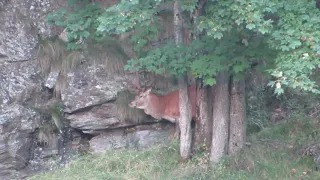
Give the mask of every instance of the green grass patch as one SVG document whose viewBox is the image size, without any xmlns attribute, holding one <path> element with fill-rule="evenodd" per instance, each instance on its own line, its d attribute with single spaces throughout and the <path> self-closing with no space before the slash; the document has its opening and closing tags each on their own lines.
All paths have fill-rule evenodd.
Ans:
<svg viewBox="0 0 320 180">
<path fill-rule="evenodd" d="M 99 180 L 142 180 L 146 179 L 151 180 L 161 180 L 165 179 L 172 180 L 203 180 L 208 179 L 231 180 L 293 180 L 297 179 L 311 180 L 320 179 L 320 172 L 315 170 L 315 165 L 311 157 L 297 155 L 295 151 L 311 140 L 310 134 L 318 129 L 316 123 L 320 121 L 306 119 L 288 122 L 276 125 L 253 135 L 247 138 L 251 145 L 244 148 L 238 155 L 231 157 L 225 157 L 221 163 L 214 168 L 208 167 L 208 154 L 200 154 L 194 155 L 187 163 L 180 163 L 179 148 L 177 141 L 170 144 L 158 146 L 141 151 L 135 150 L 117 150 L 98 155 L 86 155 L 72 162 L 65 168 L 54 171 L 43 173 L 30 178 L 30 180 L 56 180 L 72 180 L 82 179 Z"/>
</svg>

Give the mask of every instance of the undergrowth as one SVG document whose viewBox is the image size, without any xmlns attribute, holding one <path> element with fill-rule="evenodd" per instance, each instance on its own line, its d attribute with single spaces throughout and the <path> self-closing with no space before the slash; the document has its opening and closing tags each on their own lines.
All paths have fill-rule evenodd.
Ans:
<svg viewBox="0 0 320 180">
<path fill-rule="evenodd" d="M 214 168 L 208 167 L 208 155 L 204 153 L 195 155 L 187 163 L 180 163 L 179 148 L 177 141 L 166 145 L 161 145 L 141 151 L 133 150 L 117 150 L 98 155 L 87 155 L 70 163 L 64 168 L 56 171 L 43 173 L 30 178 L 30 180 L 53 180 L 57 179 L 70 180 L 84 179 L 97 180 L 133 180 L 152 179 L 156 180 L 168 179 L 176 180 L 181 179 L 186 180 L 197 179 L 242 180 L 271 180 L 320 179 L 320 172 L 315 170 L 315 164 L 311 157 L 298 155 L 296 151 L 312 140 L 316 140 L 320 138 L 313 136 L 311 137 L 312 132 L 318 131 L 318 127 L 320 119 L 300 119 L 275 125 L 248 137 L 248 142 L 251 142 L 237 156 L 231 157 L 225 157 L 222 162 Z"/>
</svg>

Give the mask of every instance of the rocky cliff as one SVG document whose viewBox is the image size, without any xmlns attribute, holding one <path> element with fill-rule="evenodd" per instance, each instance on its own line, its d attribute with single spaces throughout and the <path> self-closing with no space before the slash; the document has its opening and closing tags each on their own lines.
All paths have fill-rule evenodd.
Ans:
<svg viewBox="0 0 320 180">
<path fill-rule="evenodd" d="M 132 147 L 137 148 L 143 148 L 162 141 L 172 132 L 172 124 L 162 123 L 154 124 L 154 120 L 139 110 L 129 108 L 127 104 L 134 96 L 126 90 L 132 81 L 136 78 L 130 74 L 115 72 L 112 63 L 103 61 L 109 54 L 102 55 L 93 58 L 81 52 L 71 54 L 63 49 L 63 43 L 56 38 L 63 30 L 56 27 L 47 26 L 46 15 L 50 12 L 65 6 L 67 0 L 14 0 L 10 1 L 0 0 L 0 134 L 0 179 L 21 179 L 39 171 L 51 169 L 67 162 L 73 157 L 86 152 L 100 153 L 111 149 Z M 122 68 L 119 63 L 114 66 Z"/>
</svg>

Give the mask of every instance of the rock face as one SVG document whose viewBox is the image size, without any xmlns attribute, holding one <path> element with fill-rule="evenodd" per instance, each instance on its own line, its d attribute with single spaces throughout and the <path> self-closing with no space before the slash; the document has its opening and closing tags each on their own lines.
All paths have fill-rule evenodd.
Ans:
<svg viewBox="0 0 320 180">
<path fill-rule="evenodd" d="M 35 130 L 40 124 L 40 118 L 39 114 L 34 111 L 17 104 L 13 104 L 3 109 L 0 110 L 0 159 L 1 163 L 0 168 L 0 177 L 7 175 L 11 175 L 15 174 L 15 171 L 23 169 L 27 164 L 31 157 L 32 150 L 33 134 Z"/>
<path fill-rule="evenodd" d="M 15 61 L 22 60 L 29 60 L 34 58 L 34 52 L 39 40 L 38 37 L 44 38 L 52 36 L 57 34 L 57 28 L 49 27 L 46 23 L 46 17 L 48 13 L 59 8 L 64 4 L 65 0 L 23 0 L 25 1 L 17 0 L 1 0 L 0 3 L 0 47 L 0 54 L 8 56 L 11 60 Z"/>
<path fill-rule="evenodd" d="M 93 134 L 97 134 L 102 130 L 110 128 L 124 127 L 141 124 L 145 122 L 150 122 L 150 117 L 143 115 L 141 110 L 131 109 L 128 105 L 130 100 L 121 93 L 123 91 L 127 88 L 129 81 L 134 82 L 133 77 L 127 76 L 128 75 L 122 76 L 113 75 L 112 77 L 108 76 L 106 68 L 101 65 L 96 68 L 92 66 L 86 66 L 84 65 L 76 69 L 68 74 L 67 83 L 68 85 L 64 91 L 62 91 L 61 96 L 62 101 L 65 106 L 64 110 L 67 114 L 66 117 L 70 122 L 70 127 L 81 130 L 84 133 Z M 121 114 L 130 113 L 126 116 L 132 115 L 132 119 L 138 119 L 135 121 L 127 121 L 121 118 Z M 122 104 L 116 103 L 117 99 L 123 99 Z M 118 111 L 122 107 L 123 111 L 119 113 Z"/>
<path fill-rule="evenodd" d="M 116 130 L 111 130 L 107 132 L 101 133 L 100 135 L 93 137 L 90 141 L 90 151 L 94 153 L 103 153 L 109 150 L 116 149 L 131 148 L 135 148 L 140 149 L 147 148 L 155 144 L 165 142 L 171 134 L 172 136 L 174 132 L 174 124 L 156 124 L 154 125 L 149 125 L 137 126 L 133 128 L 129 128 Z"/>
<path fill-rule="evenodd" d="M 41 82 L 39 76 L 40 73 L 36 63 L 33 61 L 15 62 L 5 61 L 9 59 L 0 59 L 0 85 L 1 83 L 0 90 L 0 107 L 3 107 L 14 102 L 24 102 L 31 98 L 30 95 L 37 90 L 36 89 L 40 87 Z"/>
<path fill-rule="evenodd" d="M 112 101 L 116 101 L 117 93 L 126 89 L 130 77 L 120 76 L 114 76 L 112 77 L 108 76 L 106 68 L 101 65 L 96 67 L 92 66 L 84 66 L 79 67 L 68 74 L 67 83 L 68 85 L 65 91 L 62 92 L 61 96 L 64 103 L 66 107 L 65 110 L 69 114 L 87 107 L 98 105 Z"/>
<path fill-rule="evenodd" d="M 66 116 L 67 118 L 70 122 L 70 126 L 74 128 L 79 129 L 84 133 L 92 134 L 96 134 L 97 131 L 106 129 L 116 124 L 120 123 L 120 120 L 115 117 L 114 113 L 116 108 L 114 104 L 112 103 L 107 103 L 100 106 L 93 107 L 91 110 L 74 114 L 68 115 Z"/>
<path fill-rule="evenodd" d="M 45 75 L 41 73 L 41 58 L 37 59 L 36 52 L 40 40 L 58 35 L 62 30 L 53 27 L 49 27 L 46 23 L 46 17 L 49 12 L 56 10 L 66 5 L 66 0 L 0 0 L 0 130 L 0 180 L 21 179 L 36 172 L 53 168 L 67 162 L 70 158 L 76 156 L 73 151 L 89 151 L 93 153 L 98 153 L 117 148 L 145 148 L 157 143 L 164 142 L 172 131 L 172 124 L 166 125 L 161 124 L 149 125 L 157 122 L 140 110 L 128 108 L 128 103 L 133 97 L 127 90 L 129 84 L 135 81 L 135 76 L 127 74 L 118 75 L 109 71 L 102 59 L 99 63 L 90 64 L 85 58 L 81 60 L 80 65 L 63 74 L 65 78 L 61 80 L 60 75 L 63 70 L 53 69 Z M 58 88 L 62 80 L 66 86 Z M 61 96 L 54 97 L 58 90 Z M 58 161 L 53 160 L 58 156 Z"/>
<path fill-rule="evenodd" d="M 122 76 L 115 75 L 111 77 L 106 73 L 107 69 L 102 64 L 98 64 L 95 68 L 89 64 L 84 64 L 70 71 L 65 79 L 67 86 L 61 92 L 60 104 L 65 116 L 60 119 L 66 126 L 61 132 L 53 130 L 49 125 L 58 123 L 51 116 L 53 110 L 59 99 L 54 99 L 53 92 L 49 89 L 55 86 L 58 78 L 47 77 L 52 79 L 49 83 L 40 72 L 38 61 L 33 60 L 27 61 L 12 61 L 8 57 L 0 59 L 0 161 L 0 179 L 19 179 L 41 170 L 51 169 L 57 166 L 57 162 L 51 160 L 56 156 L 64 156 L 58 159 L 59 163 L 64 162 L 75 154 L 70 154 L 71 149 L 85 151 L 90 150 L 93 154 L 119 148 L 145 148 L 157 143 L 164 142 L 170 134 L 170 127 L 142 125 L 146 123 L 156 122 L 151 118 L 136 109 L 128 109 L 128 103 L 132 97 L 125 93 L 128 83 L 134 81 L 134 77 L 126 75 Z M 63 132 L 70 132 L 67 138 Z M 118 146 L 110 145 L 113 143 L 120 145 Z M 127 129 L 136 129 L 131 132 Z"/>
</svg>

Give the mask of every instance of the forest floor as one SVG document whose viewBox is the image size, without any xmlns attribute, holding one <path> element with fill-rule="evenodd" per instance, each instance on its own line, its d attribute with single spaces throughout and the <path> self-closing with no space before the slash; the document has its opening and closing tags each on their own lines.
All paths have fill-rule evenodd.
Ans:
<svg viewBox="0 0 320 180">
<path fill-rule="evenodd" d="M 208 155 L 205 153 L 196 154 L 187 163 L 180 163 L 179 148 L 177 141 L 169 144 L 157 146 L 143 151 L 133 150 L 116 150 L 100 155 L 85 155 L 67 165 L 65 168 L 43 173 L 30 178 L 30 180 L 86 180 L 140 180 L 144 179 L 149 180 L 176 180 L 180 179 L 187 180 L 215 179 L 222 180 L 309 180 L 315 180 L 320 179 L 320 171 L 316 171 L 316 166 L 311 156 L 302 156 L 300 152 L 309 144 L 320 140 L 320 119 L 300 118 L 299 119 L 289 120 L 272 125 L 257 133 L 253 133 L 247 137 L 247 145 L 238 155 L 231 157 L 224 157 L 222 162 L 214 168 L 208 166 Z"/>
</svg>

